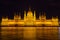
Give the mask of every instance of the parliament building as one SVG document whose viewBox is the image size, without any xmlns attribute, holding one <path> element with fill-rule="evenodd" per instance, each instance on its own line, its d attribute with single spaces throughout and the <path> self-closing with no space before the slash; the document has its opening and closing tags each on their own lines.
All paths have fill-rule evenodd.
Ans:
<svg viewBox="0 0 60 40">
<path fill-rule="evenodd" d="M 6 26 L 13 25 L 22 25 L 23 26 L 28 25 L 26 26 L 30 25 L 41 26 L 45 25 L 46 26 L 59 26 L 59 24 L 58 20 L 59 22 L 58 17 L 59 16 L 53 17 L 53 15 L 51 19 L 47 19 L 45 13 L 44 15 L 40 15 L 38 20 L 36 20 L 36 12 L 34 11 L 33 13 L 30 8 L 29 8 L 28 12 L 24 11 L 24 19 L 21 19 L 21 15 L 18 15 L 14 14 L 14 19 L 8 19 L 8 17 L 4 18 L 3 16 L 2 19 L 0 26 L 1 24 L 1 26 L 4 25 L 8 25 Z"/>
</svg>

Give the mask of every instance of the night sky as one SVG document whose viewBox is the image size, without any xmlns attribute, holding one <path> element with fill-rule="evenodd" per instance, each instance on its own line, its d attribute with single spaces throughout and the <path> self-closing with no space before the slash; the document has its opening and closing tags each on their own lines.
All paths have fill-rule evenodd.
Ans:
<svg viewBox="0 0 60 40">
<path fill-rule="evenodd" d="M 24 10 L 28 11 L 29 5 L 31 7 L 32 11 L 35 10 L 36 10 L 37 19 L 40 12 L 46 12 L 47 18 L 51 18 L 51 16 L 59 16 L 60 19 L 60 1 L 58 0 L 35 0 L 37 1 L 33 0 L 1 0 L 0 3 L 1 4 L 0 7 L 0 12 L 1 10 L 0 14 L 0 18 L 3 16 L 8 16 L 9 18 L 13 18 L 14 13 L 19 13 L 19 11 L 23 19 L 23 12 Z"/>
</svg>

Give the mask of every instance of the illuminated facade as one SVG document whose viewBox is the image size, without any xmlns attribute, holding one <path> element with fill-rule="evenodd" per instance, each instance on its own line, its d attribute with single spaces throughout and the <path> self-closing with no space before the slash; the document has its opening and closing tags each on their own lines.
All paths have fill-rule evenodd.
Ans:
<svg viewBox="0 0 60 40">
<path fill-rule="evenodd" d="M 7 26 L 11 25 L 15 25 L 15 24 L 24 26 L 25 25 L 29 25 L 42 26 L 42 25 L 49 26 L 59 26 L 58 17 L 52 17 L 52 19 L 46 19 L 46 15 L 40 15 L 38 20 L 36 20 L 36 12 L 34 10 L 34 14 L 31 10 L 30 8 L 28 12 L 24 11 L 24 19 L 22 20 L 20 15 L 14 15 L 14 19 L 12 20 L 13 19 L 8 19 L 8 17 L 4 18 L 3 16 L 2 19 L 1 25 L 9 25 Z M 27 13 L 27 17 L 26 15 Z"/>
</svg>

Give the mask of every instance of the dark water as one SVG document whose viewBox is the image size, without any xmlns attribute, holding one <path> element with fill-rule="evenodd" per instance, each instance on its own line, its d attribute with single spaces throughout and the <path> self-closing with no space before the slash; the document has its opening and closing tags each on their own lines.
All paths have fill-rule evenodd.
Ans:
<svg viewBox="0 0 60 40">
<path fill-rule="evenodd" d="M 59 40 L 59 35 L 58 30 L 59 32 L 58 27 L 1 27 L 1 40 Z"/>
<path fill-rule="evenodd" d="M 59 40 L 60 40 L 60 26 L 59 28 Z"/>
</svg>

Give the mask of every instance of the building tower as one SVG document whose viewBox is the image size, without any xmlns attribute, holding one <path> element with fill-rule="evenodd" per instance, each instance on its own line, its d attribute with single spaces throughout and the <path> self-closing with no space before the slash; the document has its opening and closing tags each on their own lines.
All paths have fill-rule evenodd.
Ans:
<svg viewBox="0 0 60 40">
<path fill-rule="evenodd" d="M 14 20 L 20 20 L 21 18 L 20 14 L 18 15 L 19 14 L 14 14 Z"/>
<path fill-rule="evenodd" d="M 8 17 L 6 15 L 6 18 L 2 17 L 2 20 L 1 25 L 8 25 Z"/>
<path fill-rule="evenodd" d="M 46 21 L 46 17 L 45 13 L 41 15 L 39 16 L 41 17 L 39 17 L 41 21 Z"/>
<path fill-rule="evenodd" d="M 26 21 L 26 11 L 24 9 L 24 21 Z"/>
<path fill-rule="evenodd" d="M 21 16 L 19 12 L 18 19 L 19 20 L 21 20 Z"/>
<path fill-rule="evenodd" d="M 52 25 L 55 26 L 59 26 L 58 17 L 59 16 L 53 17 L 52 15 Z"/>
<path fill-rule="evenodd" d="M 33 25 L 34 18 L 33 14 L 31 10 L 31 9 L 30 7 L 27 13 L 26 22 L 27 20 L 26 24 L 29 25 Z"/>
<path fill-rule="evenodd" d="M 27 13 L 27 18 L 31 19 L 35 18 L 33 16 L 32 10 L 31 12 L 31 8 L 29 8 L 29 11 Z"/>
<path fill-rule="evenodd" d="M 39 20 L 41 20 L 41 11 L 39 14 Z"/>
<path fill-rule="evenodd" d="M 36 19 L 36 12 L 34 10 L 34 22 Z"/>
</svg>

